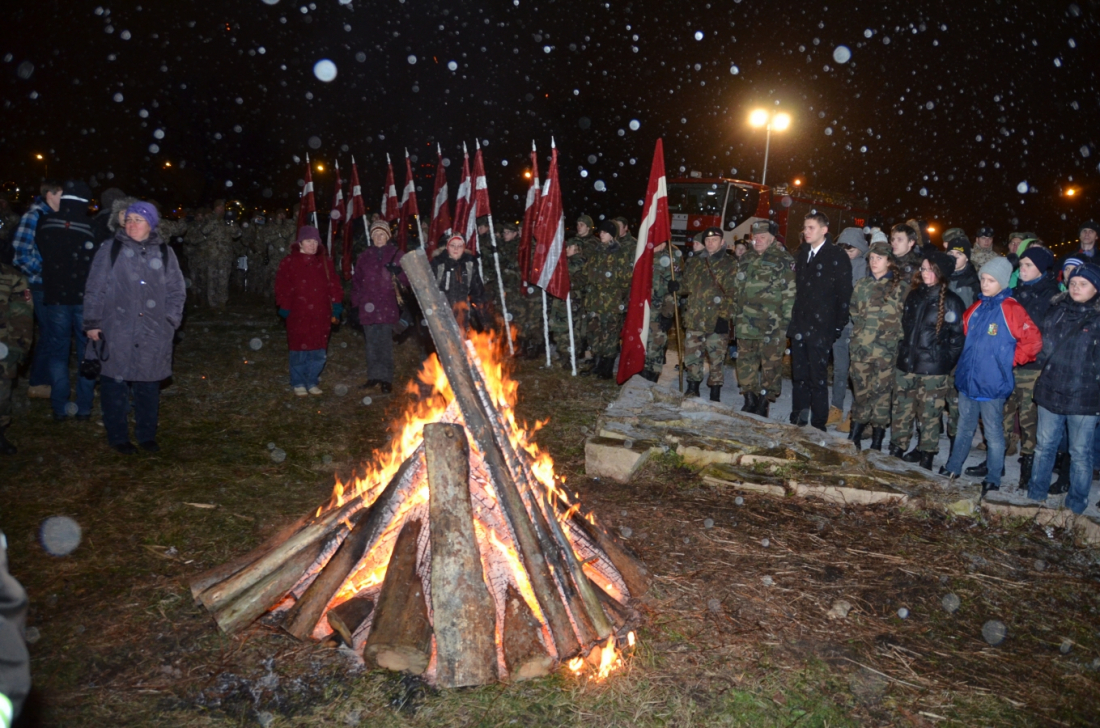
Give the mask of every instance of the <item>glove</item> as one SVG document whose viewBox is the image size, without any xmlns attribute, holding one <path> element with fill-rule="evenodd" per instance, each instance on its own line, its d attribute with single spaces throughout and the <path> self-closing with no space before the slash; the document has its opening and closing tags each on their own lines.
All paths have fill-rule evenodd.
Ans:
<svg viewBox="0 0 1100 728">
<path fill-rule="evenodd" d="M 714 331 L 715 334 L 729 334 L 730 331 L 729 326 L 729 322 L 727 318 L 718 318 L 716 324 Z"/>
<path fill-rule="evenodd" d="M 332 316 L 338 319 L 342 316 L 344 308 L 342 303 L 333 303 L 332 306 Z"/>
<path fill-rule="evenodd" d="M 673 280 L 668 282 L 668 293 L 677 293 L 680 289 L 680 282 Z"/>
<path fill-rule="evenodd" d="M 394 275 L 398 275 L 402 273 L 402 268 L 398 263 L 392 262 L 385 265 L 385 267 L 390 273 Z"/>
<path fill-rule="evenodd" d="M 287 319 L 290 313 L 290 311 L 289 310 L 280 308 L 278 311 L 278 315 L 282 318 Z"/>
<path fill-rule="evenodd" d="M 674 324 L 674 318 L 667 316 L 660 316 L 658 320 L 658 324 L 662 332 L 667 333 L 671 330 Z"/>
</svg>

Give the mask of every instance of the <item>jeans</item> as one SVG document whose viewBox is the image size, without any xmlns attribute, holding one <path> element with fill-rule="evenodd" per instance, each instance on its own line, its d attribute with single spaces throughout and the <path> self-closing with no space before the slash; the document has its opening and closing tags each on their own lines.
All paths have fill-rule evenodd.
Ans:
<svg viewBox="0 0 1100 728">
<path fill-rule="evenodd" d="M 392 383 L 394 376 L 393 338 L 393 326 L 389 324 L 370 324 L 364 326 L 365 343 L 368 378 L 378 380 L 383 382 Z"/>
<path fill-rule="evenodd" d="M 42 288 L 31 288 L 32 294 L 35 318 L 38 324 L 38 337 L 34 349 L 28 382 L 29 386 L 51 385 L 48 363 L 48 334 L 49 330 L 45 319 L 44 292 Z"/>
<path fill-rule="evenodd" d="M 319 350 L 289 351 L 289 360 L 290 382 L 292 387 L 302 387 L 309 388 L 318 385 L 320 374 L 326 363 L 326 352 L 323 348 Z"/>
<path fill-rule="evenodd" d="M 850 341 L 852 329 L 852 324 L 848 323 L 837 340 L 832 346 L 833 363 L 832 406 L 843 411 L 846 392 L 848 386 L 850 363 Z"/>
<path fill-rule="evenodd" d="M 70 391 L 70 377 L 69 364 L 72 336 L 77 338 L 78 360 L 82 358 L 87 344 L 87 338 L 83 330 L 83 305 L 45 305 L 44 317 L 47 331 L 47 356 L 51 388 L 51 404 L 55 417 L 67 416 L 66 408 L 69 403 Z M 89 416 L 93 402 L 95 382 L 77 375 L 76 391 L 76 415 Z"/>
<path fill-rule="evenodd" d="M 134 435 L 139 443 L 155 441 L 158 426 L 160 382 L 125 381 L 101 376 L 100 380 L 101 402 L 104 422 L 109 444 L 113 446 L 129 442 L 128 414 L 132 395 L 135 424 Z"/>
<path fill-rule="evenodd" d="M 1094 415 L 1061 415 L 1039 406 L 1037 442 L 1028 494 L 1029 499 L 1045 500 L 1048 494 L 1058 442 L 1066 425 L 1068 425 L 1068 444 L 1071 461 L 1070 488 L 1064 503 L 1073 512 L 1079 514 L 1085 510 L 1090 492 L 1092 476 L 1094 440 L 1098 417 Z"/>
<path fill-rule="evenodd" d="M 987 465 L 988 473 L 984 481 L 997 486 L 1001 484 L 1002 470 L 1004 465 L 1005 441 L 1003 428 L 997 426 L 1002 422 L 1005 399 L 979 401 L 972 399 L 963 392 L 958 391 L 959 424 L 953 450 L 946 466 L 946 470 L 955 475 L 960 475 L 970 451 L 972 438 L 977 429 L 979 414 L 984 422 L 991 424 L 986 427 L 987 448 Z"/>
</svg>

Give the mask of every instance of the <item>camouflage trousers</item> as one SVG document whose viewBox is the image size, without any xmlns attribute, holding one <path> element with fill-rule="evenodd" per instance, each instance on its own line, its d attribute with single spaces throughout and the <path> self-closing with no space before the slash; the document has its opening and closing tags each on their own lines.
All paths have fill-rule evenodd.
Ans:
<svg viewBox="0 0 1100 728">
<path fill-rule="evenodd" d="M 668 333 L 662 330 L 654 311 L 654 318 L 650 321 L 648 338 L 646 350 L 645 370 L 653 372 L 660 373 L 664 366 L 666 358 L 666 352 L 668 341 Z"/>
<path fill-rule="evenodd" d="M 938 452 L 940 435 L 942 430 L 941 417 L 947 398 L 954 392 L 953 379 L 950 374 L 938 375 L 925 375 L 911 374 L 894 369 L 894 401 L 891 428 L 891 443 L 906 449 L 915 419 L 920 429 L 920 436 L 917 449 L 927 452 Z"/>
<path fill-rule="evenodd" d="M 864 362 L 855 360 L 850 363 L 849 372 L 853 388 L 853 404 L 851 410 L 851 422 L 862 423 L 875 427 L 888 428 L 891 424 L 892 406 L 894 382 L 894 368 L 891 361 L 881 360 Z"/>
<path fill-rule="evenodd" d="M 549 310 L 548 315 L 550 332 L 557 344 L 558 351 L 567 354 L 569 338 L 569 323 L 565 300 L 552 297 L 548 297 Z M 573 314 L 574 339 L 577 346 L 578 360 L 583 357 L 584 351 L 582 344 L 586 334 L 585 324 L 586 320 L 583 309 L 576 301 L 570 298 Z M 537 306 L 541 327 L 541 300 L 539 300 Z"/>
<path fill-rule="evenodd" d="M 782 389 L 783 358 L 786 344 L 785 336 L 780 335 L 761 339 L 738 339 L 735 369 L 739 388 L 743 394 L 750 392 L 765 395 L 769 401 L 773 402 L 780 396 Z"/>
<path fill-rule="evenodd" d="M 12 400 L 13 380 L 0 375 L 0 430 L 7 427 L 11 424 L 12 406 Z"/>
<path fill-rule="evenodd" d="M 709 360 L 710 364 L 710 371 L 707 381 L 707 386 L 720 386 L 724 384 L 724 363 L 729 342 L 729 334 L 706 334 L 696 331 L 687 331 L 685 338 L 684 348 L 685 354 L 684 363 L 687 381 L 698 382 L 703 381 L 704 361 Z"/>
<path fill-rule="evenodd" d="M 1006 401 L 1003 424 L 1006 444 L 1014 432 L 1016 415 L 1019 414 L 1021 455 L 1033 455 L 1037 442 L 1038 406 L 1033 399 L 1034 388 L 1041 371 L 1032 370 L 1014 369 L 1015 385 L 1013 392 Z"/>
<path fill-rule="evenodd" d="M 589 346 L 594 356 L 599 357 L 614 357 L 620 348 L 620 336 L 623 324 L 623 315 L 618 312 L 607 314 L 589 313 L 587 317 L 587 337 Z"/>
<path fill-rule="evenodd" d="M 209 260 L 205 268 L 203 278 L 206 287 L 207 303 L 212 308 L 222 308 L 228 303 L 229 295 L 229 282 L 232 271 L 232 265 L 230 261 L 223 261 Z"/>
</svg>

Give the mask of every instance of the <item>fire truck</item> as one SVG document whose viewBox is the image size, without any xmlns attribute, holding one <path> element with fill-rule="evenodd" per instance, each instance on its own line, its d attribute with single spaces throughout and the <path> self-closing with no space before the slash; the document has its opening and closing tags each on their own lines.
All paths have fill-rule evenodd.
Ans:
<svg viewBox="0 0 1100 728">
<path fill-rule="evenodd" d="M 770 187 L 748 181 L 726 178 L 703 178 L 694 176 L 689 178 L 671 179 L 667 185 L 673 243 L 684 244 L 707 227 L 720 227 L 724 232 L 724 239 L 730 244 L 749 235 L 752 223 L 761 220 L 774 220 L 778 229 L 777 238 L 793 252 L 799 248 L 803 217 L 812 210 L 824 213 L 830 221 L 830 230 L 835 237 L 845 227 L 864 227 L 870 215 L 868 199 L 808 189 L 799 184 Z"/>
</svg>

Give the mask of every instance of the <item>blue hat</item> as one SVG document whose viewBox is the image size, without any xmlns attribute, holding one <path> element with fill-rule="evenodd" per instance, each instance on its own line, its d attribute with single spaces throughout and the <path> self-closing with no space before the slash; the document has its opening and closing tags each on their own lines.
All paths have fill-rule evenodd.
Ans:
<svg viewBox="0 0 1100 728">
<path fill-rule="evenodd" d="M 126 211 L 126 215 L 136 214 L 144 218 L 149 225 L 151 229 L 155 229 L 159 223 L 159 215 L 154 205 L 150 203 L 142 201 L 138 201 L 131 204 Z"/>
<path fill-rule="evenodd" d="M 1062 270 L 1069 266 L 1080 267 L 1085 262 L 1081 259 L 1076 257 L 1069 257 L 1064 260 L 1062 264 Z"/>
<path fill-rule="evenodd" d="M 1045 248 L 1037 246 L 1031 246 L 1019 257 L 1029 259 L 1041 273 L 1046 273 L 1054 264 L 1054 257 L 1052 253 Z"/>
<path fill-rule="evenodd" d="M 1070 277 L 1070 280 L 1077 277 L 1083 278 L 1090 282 L 1100 292 L 1100 266 L 1091 262 L 1089 263 L 1084 263 L 1076 269 Z"/>
</svg>

